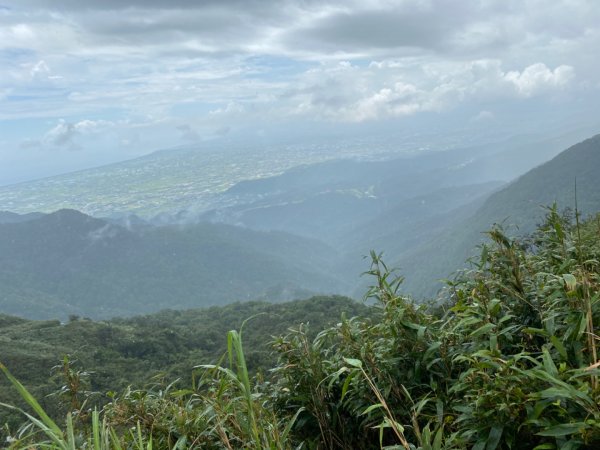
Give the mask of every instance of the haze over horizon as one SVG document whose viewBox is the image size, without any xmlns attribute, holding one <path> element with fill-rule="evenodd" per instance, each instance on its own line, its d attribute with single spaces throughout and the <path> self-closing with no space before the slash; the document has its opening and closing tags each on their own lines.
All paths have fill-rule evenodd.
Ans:
<svg viewBox="0 0 600 450">
<path fill-rule="evenodd" d="M 300 1 L 271 2 L 211 1 L 54 1 L 0 1 L 0 186 L 137 157 L 157 149 L 186 145 L 239 145 L 283 140 L 326 139 L 338 136 L 355 137 L 454 129 L 492 134 L 553 131 L 578 125 L 595 125 L 600 86 L 596 54 L 600 44 L 600 10 L 593 1 L 517 2 L 483 0 L 467 4 L 430 0 L 346 2 Z"/>
</svg>

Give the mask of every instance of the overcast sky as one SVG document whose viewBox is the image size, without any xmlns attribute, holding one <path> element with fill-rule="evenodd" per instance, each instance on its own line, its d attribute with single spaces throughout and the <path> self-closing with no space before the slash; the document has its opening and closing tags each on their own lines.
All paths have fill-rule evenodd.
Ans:
<svg viewBox="0 0 600 450">
<path fill-rule="evenodd" d="M 0 185 L 132 157 L 161 148 L 201 142 L 219 142 L 233 135 L 251 140 L 261 136 L 288 133 L 301 140 L 303 132 L 343 129 L 367 130 L 379 124 L 402 127 L 420 120 L 440 123 L 460 117 L 467 125 L 491 128 L 509 123 L 554 128 L 556 121 L 595 115 L 600 94 L 600 6 L 596 0 L 432 0 L 328 1 L 207 0 L 201 1 L 117 0 L 0 0 Z"/>
</svg>

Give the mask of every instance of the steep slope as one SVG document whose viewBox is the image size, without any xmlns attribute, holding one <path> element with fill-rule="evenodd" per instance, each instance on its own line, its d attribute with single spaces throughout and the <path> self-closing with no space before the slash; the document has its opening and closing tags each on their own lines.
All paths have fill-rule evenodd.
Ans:
<svg viewBox="0 0 600 450">
<path fill-rule="evenodd" d="M 430 280 L 443 278 L 462 265 L 463 261 L 475 251 L 475 246 L 485 238 L 483 232 L 489 229 L 495 223 L 501 223 L 508 227 L 508 231 L 513 234 L 526 234 L 532 231 L 545 215 L 544 207 L 556 202 L 560 209 L 569 208 L 573 210 L 575 206 L 575 181 L 577 185 L 577 201 L 579 210 L 585 215 L 595 214 L 600 208 L 600 135 L 596 135 L 567 149 L 551 160 L 528 172 L 504 188 L 493 194 L 474 213 L 465 215 L 458 223 L 420 248 L 401 256 L 396 261 L 406 275 L 405 289 L 418 295 L 430 295 L 441 285 L 431 286 Z"/>
<path fill-rule="evenodd" d="M 600 210 L 600 134 L 593 137 L 571 147 L 550 161 L 530 171 L 502 190 L 492 195 L 476 215 L 476 225 L 488 225 L 506 218 L 509 223 L 519 226 L 521 232 L 531 232 L 543 214 L 540 205 L 549 205 L 555 201 L 561 208 L 575 208 L 575 184 L 577 184 L 577 200 L 579 209 L 586 214 L 592 214 Z"/>
<path fill-rule="evenodd" d="M 36 318 L 63 317 L 72 314 L 101 318 L 155 311 L 166 308 L 180 308 L 229 303 L 235 301 L 263 298 L 282 300 L 301 296 L 311 292 L 333 292 L 342 290 L 328 263 L 333 250 L 317 242 L 283 233 L 264 233 L 223 225 L 202 224 L 183 227 L 147 227 L 134 232 L 102 220 L 93 218 L 73 210 L 62 210 L 37 219 L 21 223 L 0 225 L 0 282 L 3 288 L 0 297 L 0 312 Z"/>
<path fill-rule="evenodd" d="M 240 182 L 221 195 L 218 208 L 203 214 L 204 220 L 234 224 L 259 230 L 279 230 L 321 240 L 339 251 L 342 256 L 337 262 L 349 283 L 355 283 L 357 276 L 369 267 L 363 258 L 371 249 L 384 252 L 387 261 L 409 269 L 407 285 L 416 293 L 434 293 L 435 279 L 446 276 L 451 269 L 464 261 L 473 245 L 473 236 L 480 236 L 479 229 L 470 227 L 472 221 L 465 225 L 461 221 L 483 205 L 485 199 L 501 187 L 502 183 L 559 153 L 562 144 L 573 140 L 577 135 L 569 134 L 552 138 L 521 137 L 486 145 L 441 152 L 431 152 L 382 161 L 334 161 L 295 168 L 275 177 Z M 358 297 L 364 292 L 363 282 L 353 292 Z M 436 248 L 453 245 L 448 252 L 436 252 Z M 436 237 L 442 235 L 449 241 L 440 243 Z M 438 265 L 440 269 L 430 273 L 429 267 Z M 467 229 L 474 232 L 463 237 L 462 232 Z M 413 267 L 416 260 L 420 261 L 421 268 Z M 419 260 L 420 254 L 428 256 Z"/>
</svg>

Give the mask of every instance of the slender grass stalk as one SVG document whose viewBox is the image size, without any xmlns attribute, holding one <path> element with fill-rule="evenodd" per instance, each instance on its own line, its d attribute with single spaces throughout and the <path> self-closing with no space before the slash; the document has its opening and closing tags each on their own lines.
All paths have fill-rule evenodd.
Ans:
<svg viewBox="0 0 600 450">
<path fill-rule="evenodd" d="M 367 381 L 371 389 L 377 398 L 379 404 L 384 410 L 386 414 L 386 422 L 392 429 L 402 445 L 406 450 L 410 450 L 410 446 L 404 435 L 402 427 L 395 418 L 385 399 L 377 387 L 364 369 L 360 360 L 358 360 L 347 358 L 343 358 L 347 363 L 359 370 Z"/>
<path fill-rule="evenodd" d="M 39 419 L 26 412 L 19 408 L 2 403 L 0 405 L 20 412 L 27 417 L 29 421 L 40 429 L 59 449 L 68 450 L 74 449 L 72 440 L 66 440 L 64 434 L 55 422 L 51 419 L 33 396 L 29 392 L 8 370 L 1 362 L 0 368 L 7 378 L 23 399 L 34 411 L 39 417 Z"/>
</svg>

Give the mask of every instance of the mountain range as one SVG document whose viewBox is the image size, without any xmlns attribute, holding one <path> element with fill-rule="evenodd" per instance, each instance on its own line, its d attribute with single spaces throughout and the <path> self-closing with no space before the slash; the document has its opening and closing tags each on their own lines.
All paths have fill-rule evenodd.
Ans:
<svg viewBox="0 0 600 450">
<path fill-rule="evenodd" d="M 567 136 L 544 141 L 513 142 L 401 157 L 380 161 L 337 160 L 295 167 L 275 176 L 239 182 L 214 197 L 216 206 L 195 215 L 186 209 L 151 218 L 122 214 L 100 219 L 69 208 L 50 213 L 0 213 L 0 312 L 34 318 L 46 318 L 78 315 L 99 318 L 146 313 L 168 308 L 179 309 L 258 299 L 282 301 L 318 293 L 336 293 L 361 297 L 368 281 L 358 275 L 370 267 L 364 257 L 372 250 L 384 252 L 384 260 L 406 277 L 404 291 L 419 297 L 432 297 L 442 286 L 438 281 L 460 268 L 493 223 L 504 223 L 514 233 L 528 233 L 543 219 L 544 206 L 557 202 L 559 208 L 575 207 L 575 184 L 579 211 L 590 214 L 600 211 L 600 134 L 567 149 L 547 162 L 527 171 L 534 162 L 557 155 L 556 147 L 574 136 Z M 504 179 L 515 173 L 522 174 L 508 185 Z"/>
<path fill-rule="evenodd" d="M 0 224 L 0 310 L 5 313 L 35 318 L 66 317 L 72 314 L 101 318 L 138 314 L 169 308 L 191 308 L 254 299 L 283 300 L 307 296 L 313 292 L 334 292 L 342 288 L 328 265 L 333 250 L 319 242 L 280 232 L 259 232 L 232 226 L 203 223 L 185 226 L 127 228 L 71 210 L 59 211 L 21 222 Z"/>
<path fill-rule="evenodd" d="M 570 135 L 558 138 L 516 144 L 510 141 L 482 148 L 478 147 L 375 162 L 334 161 L 294 169 L 276 177 L 239 183 L 224 193 L 222 204 L 229 205 L 204 213 L 203 219 L 261 230 L 278 230 L 321 240 L 338 251 L 342 255 L 336 264 L 348 277 L 351 293 L 359 297 L 367 288 L 358 275 L 369 267 L 362 258 L 372 250 L 384 253 L 384 259 L 406 277 L 405 290 L 418 297 L 433 296 L 441 286 L 437 280 L 447 277 L 454 270 L 460 268 L 490 227 L 505 220 L 520 227 L 520 233 L 529 233 L 544 216 L 543 206 L 556 202 L 560 208 L 573 207 L 575 179 L 579 180 L 579 209 L 592 213 L 600 210 L 599 187 L 595 173 L 600 167 L 597 136 L 559 153 L 555 148 L 574 136 Z M 505 183 L 511 174 L 519 174 L 515 181 Z"/>
</svg>

